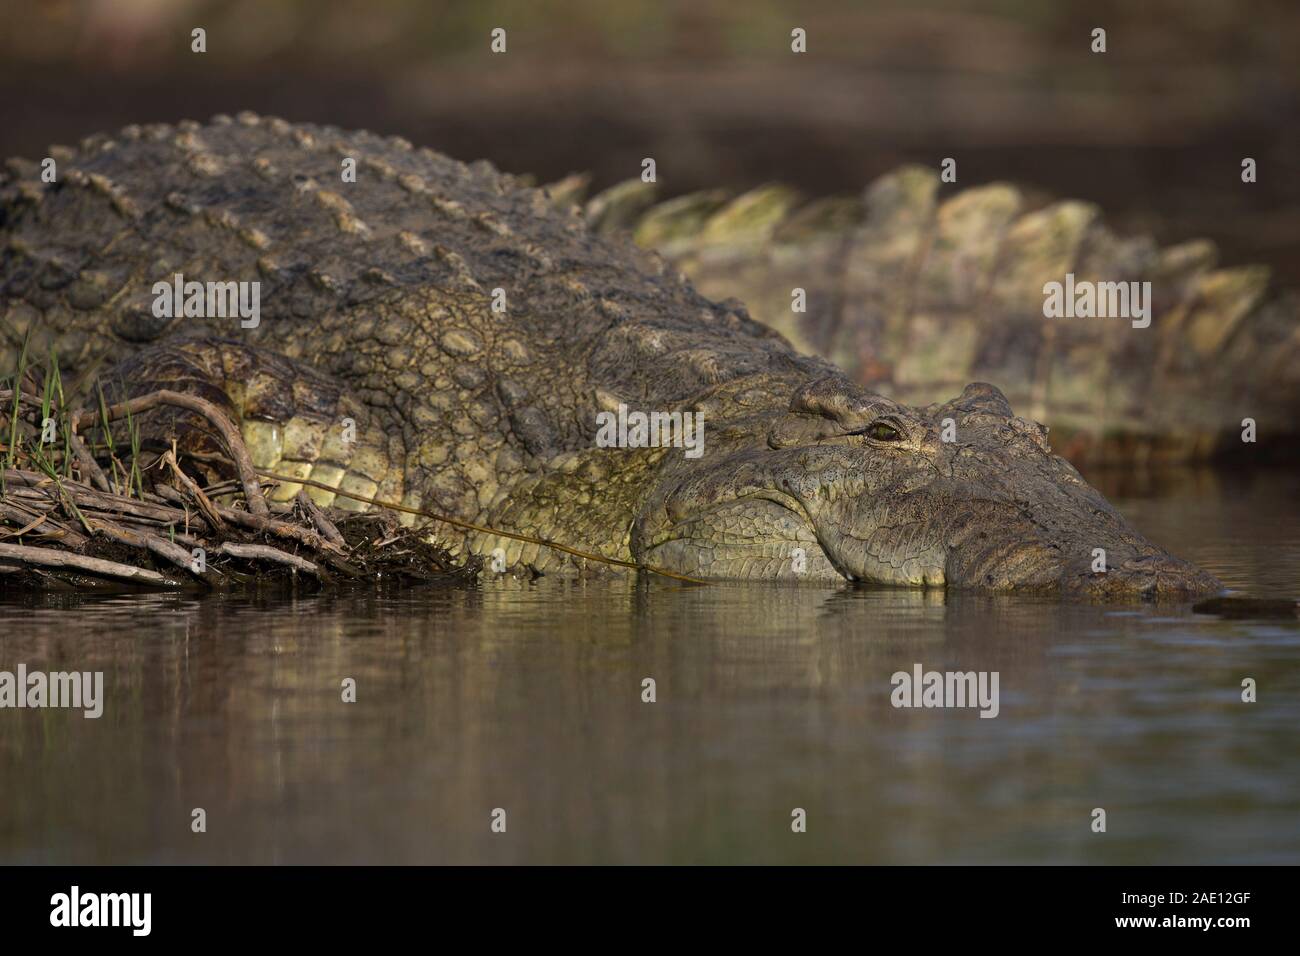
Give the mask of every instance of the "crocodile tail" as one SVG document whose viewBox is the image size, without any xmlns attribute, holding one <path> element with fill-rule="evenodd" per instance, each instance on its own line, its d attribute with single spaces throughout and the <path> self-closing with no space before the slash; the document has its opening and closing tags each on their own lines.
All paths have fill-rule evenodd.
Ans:
<svg viewBox="0 0 1300 956">
<path fill-rule="evenodd" d="M 935 171 L 908 165 L 875 180 L 860 196 L 804 202 L 789 188 L 772 184 L 737 195 L 712 190 L 654 203 L 653 185 L 629 180 L 593 197 L 584 207 L 587 220 L 599 232 L 630 231 L 639 244 L 656 248 L 712 299 L 736 298 L 803 349 L 826 356 L 861 382 L 913 403 L 940 402 L 974 380 L 992 381 L 1005 391 L 1018 409 L 1054 427 L 1058 447 L 1077 460 L 1126 459 L 1150 455 L 1190 460 L 1241 447 L 1242 421 L 1252 418 L 1263 437 L 1296 434 L 1300 398 L 1300 300 L 1270 289 L 1269 271 L 1263 266 L 1220 268 L 1215 244 L 1200 239 L 1161 248 L 1150 236 L 1123 237 L 1110 230 L 1092 203 L 1038 198 L 1009 183 L 993 183 L 948 193 Z M 1128 317 L 1045 318 L 1046 284 L 1138 283 Z M 1149 308 L 1149 326 L 1136 307 Z"/>
</svg>

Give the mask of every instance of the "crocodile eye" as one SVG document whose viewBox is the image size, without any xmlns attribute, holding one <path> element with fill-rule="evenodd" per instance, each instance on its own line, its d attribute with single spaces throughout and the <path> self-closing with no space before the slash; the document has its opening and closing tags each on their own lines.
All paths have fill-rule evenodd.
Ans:
<svg viewBox="0 0 1300 956">
<path fill-rule="evenodd" d="M 902 434 L 899 429 L 881 418 L 867 426 L 849 433 L 853 435 L 864 435 L 874 440 L 887 442 L 898 441 L 902 440 Z"/>
<path fill-rule="evenodd" d="M 893 426 L 883 421 L 878 421 L 871 424 L 867 430 L 867 435 L 875 440 L 884 441 L 896 441 L 901 440 L 901 433 Z"/>
</svg>

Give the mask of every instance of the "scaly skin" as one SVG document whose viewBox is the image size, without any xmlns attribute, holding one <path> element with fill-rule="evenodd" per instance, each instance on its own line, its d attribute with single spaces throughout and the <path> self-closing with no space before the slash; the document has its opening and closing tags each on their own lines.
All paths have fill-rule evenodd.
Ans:
<svg viewBox="0 0 1300 956">
<path fill-rule="evenodd" d="M 1204 239 L 1159 249 L 1151 239 L 1116 237 L 1088 203 L 1034 201 L 1012 185 L 996 183 L 955 191 L 930 170 L 909 166 L 881 178 L 856 197 L 804 203 L 788 188 L 770 185 L 733 198 L 723 190 L 693 194 L 655 204 L 655 185 L 628 180 L 586 202 L 583 215 L 599 233 L 629 232 L 640 245 L 659 250 L 709 297 L 741 299 L 755 317 L 786 335 L 798 348 L 829 358 L 858 383 L 910 402 L 935 402 L 973 378 L 999 383 L 1016 406 L 1050 425 L 1063 454 L 1076 463 L 1203 459 L 1250 451 L 1241 441 L 1242 419 L 1255 418 L 1260 437 L 1279 447 L 1300 432 L 1300 298 L 1291 292 L 1270 293 L 1264 267 L 1216 268 L 1217 250 Z M 1043 318 L 1044 283 L 1063 281 L 1067 271 L 1091 281 L 1151 281 L 1154 305 L 1150 328 L 1134 328 L 1122 318 Z M 562 203 L 581 202 L 585 182 L 577 175 L 552 189 Z M 807 312 L 792 312 L 791 291 L 798 286 L 807 292 Z"/>
<path fill-rule="evenodd" d="M 1196 594 L 1218 587 L 1210 576 L 1147 542 L 1046 445 L 1041 427 L 1014 416 L 996 388 L 976 384 L 942 407 L 911 408 L 854 385 L 823 359 L 806 356 L 736 306 L 711 303 L 652 254 L 593 234 L 578 216 L 554 212 L 551 197 L 481 164 L 466 166 L 399 140 L 244 115 L 204 125 L 133 127 L 56 152 L 61 181 L 44 187 L 32 164 L 11 162 L 0 192 L 4 248 L 0 280 L 0 325 L 15 342 L 28 331 L 41 352 L 54 346 L 67 377 L 105 360 L 117 362 L 108 385 L 133 395 L 164 385 L 219 400 L 239 419 L 257 464 L 348 490 L 691 574 L 721 577 L 841 580 L 996 589 L 1054 589 L 1107 596 Z M 151 287 L 179 271 L 192 281 L 261 280 L 262 323 L 242 330 L 237 319 L 154 318 Z M 679 449 L 596 448 L 597 412 L 622 404 L 646 411 L 694 410 L 704 414 L 704 455 L 692 460 Z M 606 571 L 554 551 L 434 523 L 429 536 L 460 554 L 504 551 L 509 567 L 520 573 Z M 142 424 L 148 436 L 202 443 L 204 436 L 185 415 L 152 416 Z M 357 159 L 357 183 L 339 181 L 344 157 Z M 320 503 L 360 507 L 349 499 L 311 490 Z M 1091 572 L 1094 548 L 1106 549 L 1108 571 Z M 956 441 L 940 440 L 945 418 L 956 427 Z M 505 291 L 506 310 L 494 311 L 494 288 Z M 290 482 L 276 491 L 283 500 L 299 490 Z"/>
</svg>

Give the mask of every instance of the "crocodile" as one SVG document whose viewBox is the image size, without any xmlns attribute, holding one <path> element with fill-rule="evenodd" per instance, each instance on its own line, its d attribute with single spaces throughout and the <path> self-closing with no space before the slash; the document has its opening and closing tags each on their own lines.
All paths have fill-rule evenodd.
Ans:
<svg viewBox="0 0 1300 956">
<path fill-rule="evenodd" d="M 430 521 L 427 536 L 462 559 L 487 558 L 486 573 L 588 575 L 609 571 L 604 563 L 498 535 L 492 529 L 579 545 L 600 555 L 691 576 L 1045 592 L 1116 599 L 1188 596 L 1217 590 L 1213 576 L 1149 542 L 1063 459 L 1051 452 L 1045 427 L 1017 415 L 994 385 L 973 382 L 943 403 L 912 407 L 854 383 L 824 358 L 804 354 L 733 301 L 713 302 L 656 253 L 591 230 L 579 214 L 555 209 L 555 197 L 481 161 L 467 165 L 401 139 L 244 113 L 200 122 L 140 125 L 50 150 L 56 181 L 42 183 L 38 162 L 10 160 L 0 183 L 0 330 L 56 355 L 66 377 L 95 374 L 119 395 L 167 388 L 207 397 L 237 420 L 255 465 L 283 477 L 269 497 L 288 502 L 304 486 L 319 504 L 364 511 L 368 497 L 477 524 L 477 531 Z M 671 444 L 600 447 L 599 416 L 613 411 L 695 415 L 705 438 L 699 456 Z M 178 274 L 195 281 L 260 283 L 260 318 L 255 324 L 186 307 L 179 316 L 157 306 Z M 141 417 L 142 437 L 201 447 L 208 437 L 187 411 Z"/>
<path fill-rule="evenodd" d="M 550 188 L 559 204 L 581 204 L 586 221 L 599 233 L 626 233 L 665 256 L 711 298 L 743 300 L 753 316 L 785 334 L 797 347 L 829 358 L 858 383 L 912 404 L 937 401 L 972 378 L 998 382 L 1015 405 L 1051 426 L 1061 452 L 1076 464 L 1167 462 L 1238 458 L 1256 450 L 1242 441 L 1243 419 L 1253 419 L 1259 441 L 1284 452 L 1300 433 L 1300 298 L 1293 289 L 1272 289 L 1267 266 L 1219 267 L 1216 244 L 1200 238 L 1162 248 L 1148 236 L 1117 236 L 1092 203 L 1053 198 L 1000 181 L 963 189 L 943 183 L 937 170 L 907 165 L 872 182 L 861 195 L 804 201 L 792 188 L 772 183 L 739 194 L 716 188 L 658 201 L 658 184 L 627 179 L 586 200 L 587 176 L 576 174 Z M 1114 318 L 1044 318 L 1044 286 L 1070 275 L 1087 282 L 1151 282 L 1149 327 Z M 798 312 L 793 290 L 804 292 Z"/>
</svg>

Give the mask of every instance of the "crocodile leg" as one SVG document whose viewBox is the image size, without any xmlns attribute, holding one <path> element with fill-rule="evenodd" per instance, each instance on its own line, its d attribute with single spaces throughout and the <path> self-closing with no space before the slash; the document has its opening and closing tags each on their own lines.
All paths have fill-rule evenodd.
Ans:
<svg viewBox="0 0 1300 956">
<path fill-rule="evenodd" d="M 165 388 L 213 401 L 238 424 L 255 467 L 316 482 L 353 494 L 393 501 L 402 499 L 404 454 L 377 411 L 356 400 L 343 385 L 303 363 L 270 350 L 223 339 L 207 338 L 168 342 L 144 349 L 112 370 L 107 377 L 113 397 L 132 397 Z M 141 416 L 142 438 L 166 442 L 175 440 L 189 451 L 219 452 L 205 423 L 190 411 L 163 408 Z M 368 510 L 364 502 L 308 485 L 305 490 L 319 504 L 349 510 Z M 290 501 L 304 485 L 284 481 L 268 497 L 274 501 Z"/>
</svg>

